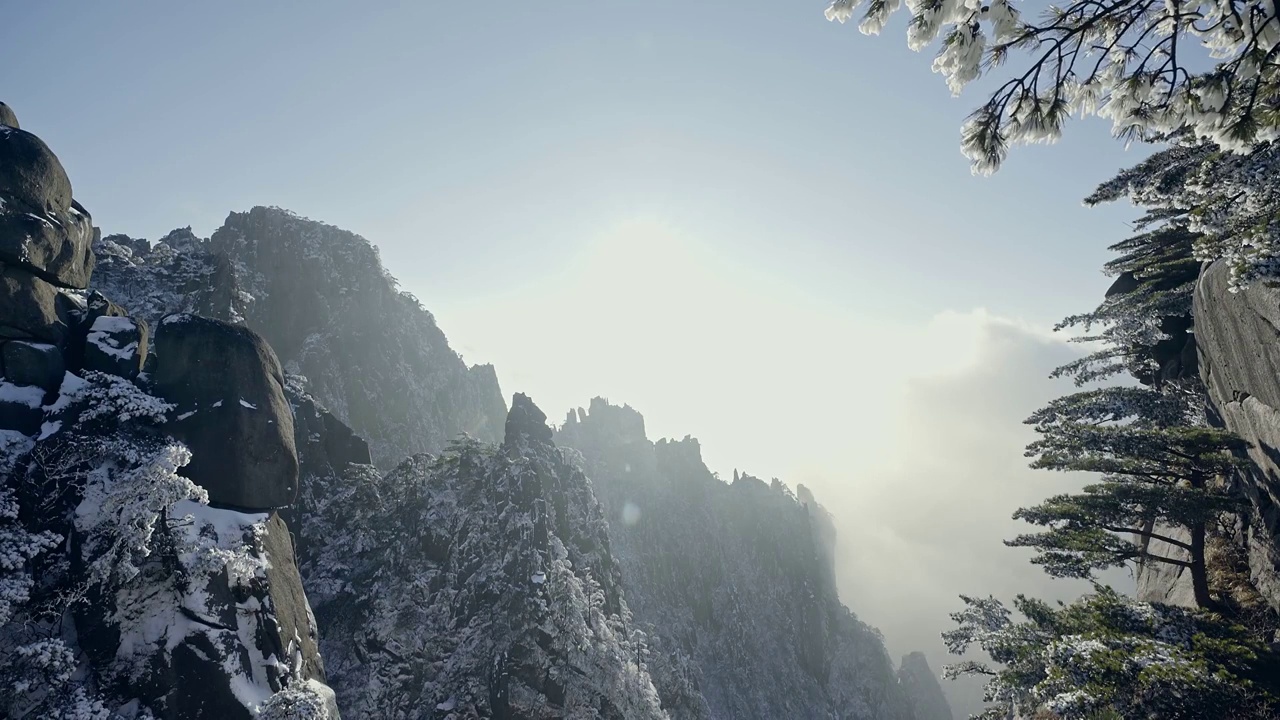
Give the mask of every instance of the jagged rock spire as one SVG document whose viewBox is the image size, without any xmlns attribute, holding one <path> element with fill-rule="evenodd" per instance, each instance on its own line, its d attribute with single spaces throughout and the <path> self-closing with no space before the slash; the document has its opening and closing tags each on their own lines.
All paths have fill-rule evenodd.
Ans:
<svg viewBox="0 0 1280 720">
<path fill-rule="evenodd" d="M 553 437 L 553 432 L 547 424 L 547 417 L 533 402 L 528 396 L 522 393 L 517 393 L 513 396 L 512 405 L 506 420 L 504 447 L 516 447 L 523 443 L 533 442 L 551 444 Z"/>
</svg>

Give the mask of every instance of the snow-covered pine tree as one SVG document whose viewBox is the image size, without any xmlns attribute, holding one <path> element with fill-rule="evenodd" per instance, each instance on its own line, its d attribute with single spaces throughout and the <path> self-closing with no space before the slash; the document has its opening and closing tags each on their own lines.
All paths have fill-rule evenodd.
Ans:
<svg viewBox="0 0 1280 720">
<path fill-rule="evenodd" d="M 1275 58 L 1280 40 L 1280 16 L 1263 0 L 1165 2 L 1076 0 L 1032 14 L 1012 0 L 919 0 L 909 3 L 908 45 L 921 51 L 941 36 L 944 41 L 932 65 L 956 95 L 982 75 L 1013 68 L 963 126 L 962 147 L 977 172 L 992 172 L 1004 161 L 1010 143 L 1055 142 L 1070 114 L 1095 115 L 1112 120 L 1115 135 L 1143 140 L 1185 130 L 1231 151 L 1249 151 L 1257 143 L 1280 138 L 1280 116 L 1275 112 L 1280 93 L 1280 67 Z M 868 0 L 860 30 L 877 35 L 901 4 L 898 0 Z M 825 13 L 829 20 L 849 21 L 864 0 L 832 0 Z M 1214 62 L 1203 62 L 1206 49 Z"/>
<path fill-rule="evenodd" d="M 1170 720 L 1261 720 L 1276 716 L 1275 654 L 1265 644 L 1215 613 L 1136 601 L 1104 588 L 1064 607 L 1020 596 L 1013 603 L 1024 620 L 1014 621 L 1011 611 L 995 598 L 963 597 L 966 607 L 952 616 L 959 626 L 943 635 L 950 650 L 959 654 L 976 645 L 1002 667 L 972 661 L 948 667 L 946 676 L 978 675 L 989 678 L 986 693 L 993 706 L 976 718 L 983 720 L 1050 717 L 1065 720 L 1125 720 L 1143 718 Z"/>
<path fill-rule="evenodd" d="M 1192 295 L 1200 264 L 1191 251 L 1197 235 L 1180 222 L 1163 214 L 1151 213 L 1139 222 L 1140 232 L 1108 248 L 1119 255 L 1104 265 L 1104 273 L 1116 278 L 1103 302 L 1090 312 L 1070 316 L 1059 323 L 1055 330 L 1076 329 L 1084 331 L 1070 340 L 1096 347 L 1092 352 L 1055 370 L 1052 377 L 1071 377 L 1078 386 L 1127 374 L 1145 385 L 1164 390 L 1183 388 L 1201 396 L 1194 349 L 1190 336 Z"/>
</svg>

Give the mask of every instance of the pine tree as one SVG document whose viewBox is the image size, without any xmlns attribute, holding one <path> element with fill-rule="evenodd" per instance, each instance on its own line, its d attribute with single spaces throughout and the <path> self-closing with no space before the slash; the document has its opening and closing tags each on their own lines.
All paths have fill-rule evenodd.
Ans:
<svg viewBox="0 0 1280 720">
<path fill-rule="evenodd" d="M 1190 423 L 1183 399 L 1145 388 L 1112 387 L 1077 393 L 1054 401 L 1027 420 L 1042 437 L 1027 447 L 1033 468 L 1100 473 L 1099 482 L 1086 486 L 1082 493 L 1057 495 L 1034 507 L 1018 509 L 1014 517 L 1048 529 L 1041 532 L 1021 535 L 1005 544 L 1039 550 L 1033 561 L 1053 576 L 1088 578 L 1096 570 L 1121 566 L 1131 561 L 1160 562 L 1188 568 L 1198 606 L 1212 607 L 1205 565 L 1205 532 L 1219 514 L 1235 508 L 1240 501 L 1215 480 L 1243 463 L 1233 452 L 1242 451 L 1246 443 L 1229 432 Z M 1161 540 L 1186 552 L 1186 559 L 1153 554 L 1147 549 L 1150 540 Z M 1168 526 L 1186 529 L 1189 541 L 1178 540 L 1157 530 Z"/>
<path fill-rule="evenodd" d="M 1002 668 L 971 660 L 947 667 L 943 674 L 951 678 L 972 674 L 988 678 L 986 696 L 996 704 L 978 717 L 984 720 L 1004 720 L 1011 717 L 1050 717 L 1071 720 L 1159 719 L 1164 720 L 1258 720 L 1275 717 L 1275 656 L 1265 643 L 1214 613 L 1136 601 L 1103 587 L 1069 605 L 1058 607 L 1019 595 L 1013 605 L 1025 620 L 1015 621 L 1010 610 L 994 598 L 963 597 L 965 609 L 952 615 L 958 627 L 942 635 L 950 651 L 959 655 L 976 645 Z"/>
<path fill-rule="evenodd" d="M 1264 0 L 1238 0 L 1231 3 L 1196 0 L 1174 3 L 1074 0 L 1032 16 L 1010 0 L 983 2 L 952 0 L 922 0 L 906 3 L 912 16 L 907 28 L 909 47 L 920 51 L 942 36 L 941 47 L 932 65 L 956 95 L 982 75 L 1014 68 L 967 121 L 962 132 L 962 147 L 977 172 L 993 172 L 1004 161 L 1009 143 L 1053 142 L 1061 136 L 1063 122 L 1072 114 L 1100 116 L 1112 120 L 1115 135 L 1132 139 L 1157 139 L 1181 131 L 1233 151 L 1249 151 L 1257 143 L 1280 138 L 1280 78 L 1275 57 L 1280 45 L 1280 18 Z M 825 16 L 840 23 L 849 20 L 861 5 L 867 7 L 859 29 L 877 35 L 902 3 L 892 0 L 831 0 Z M 1214 59 L 1213 65 L 1202 63 L 1207 48 Z"/>
</svg>

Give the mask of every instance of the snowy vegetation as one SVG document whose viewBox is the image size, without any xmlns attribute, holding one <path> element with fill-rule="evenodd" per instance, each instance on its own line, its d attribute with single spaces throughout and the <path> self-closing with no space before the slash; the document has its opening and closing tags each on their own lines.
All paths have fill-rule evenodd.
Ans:
<svg viewBox="0 0 1280 720">
<path fill-rule="evenodd" d="M 666 718 L 646 668 L 649 652 L 644 635 L 633 626 L 613 563 L 604 520 L 585 474 L 549 442 L 508 427 L 508 440 L 501 448 L 462 438 L 437 457 L 417 455 L 384 475 L 370 466 L 352 466 L 344 475 L 305 478 L 301 528 L 302 570 L 320 626 L 329 677 L 343 709 L 354 717 L 420 718 L 424 708 L 436 708 L 438 717 L 603 718 Z"/>
<path fill-rule="evenodd" d="M 919 51 L 943 37 L 933 68 L 956 94 L 985 73 L 998 73 L 1009 64 L 1014 68 L 964 126 L 961 145 L 977 172 L 994 172 L 1005 158 L 1009 144 L 1056 141 L 1069 115 L 1096 115 L 1110 120 L 1117 136 L 1150 139 L 1181 132 L 1231 151 L 1251 151 L 1256 144 L 1280 139 L 1280 125 L 1275 114 L 1278 73 L 1275 57 L 1280 38 L 1280 18 L 1271 4 L 1257 0 L 1160 2 L 1135 0 L 1107 3 L 1078 0 L 1059 6 L 1028 7 L 1015 0 L 909 0 L 908 46 Z M 868 0 L 859 29 L 877 35 L 901 4 L 898 0 Z M 864 4 L 861 0 L 832 0 L 826 11 L 828 19 L 845 22 Z"/>
<path fill-rule="evenodd" d="M 1247 442 L 1209 421 L 1207 393 L 1199 374 L 1191 298 L 1206 250 L 1208 222 L 1187 198 L 1203 178 L 1205 153 L 1176 146 L 1101 186 L 1089 203 L 1128 195 L 1148 206 L 1135 235 L 1111 247 L 1118 255 L 1104 270 L 1117 278 L 1103 303 L 1091 312 L 1067 318 L 1058 328 L 1083 328 L 1076 340 L 1092 344 L 1088 354 L 1054 372 L 1081 385 L 1118 380 L 1057 399 L 1027 419 L 1041 437 L 1026 449 L 1034 468 L 1092 474 L 1081 492 L 1058 495 L 1014 515 L 1044 529 L 1021 535 L 1006 544 L 1037 549 L 1034 560 L 1053 576 L 1091 578 L 1102 568 L 1128 566 L 1144 571 L 1164 564 L 1189 579 L 1192 608 L 1134 601 L 1095 583 L 1095 592 L 1063 607 L 1020 596 L 1013 604 L 1022 621 L 997 599 L 964 597 L 966 608 L 953 616 L 959 628 L 944 634 L 950 649 L 960 654 L 978 648 L 997 665 L 966 660 L 948 669 L 948 674 L 987 676 L 988 719 L 1027 716 L 1083 720 L 1149 718 L 1265 718 L 1276 714 L 1276 655 L 1269 643 L 1277 620 L 1257 598 L 1247 567 L 1241 573 L 1234 525 L 1249 504 L 1234 480 L 1247 468 Z M 1239 262 L 1235 278 L 1240 282 L 1266 270 L 1265 264 Z M 1213 162 L 1234 158 L 1215 151 Z"/>
</svg>

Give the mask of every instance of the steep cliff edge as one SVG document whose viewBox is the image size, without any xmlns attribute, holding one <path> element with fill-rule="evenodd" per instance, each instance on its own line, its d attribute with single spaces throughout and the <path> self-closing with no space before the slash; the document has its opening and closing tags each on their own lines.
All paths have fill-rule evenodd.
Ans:
<svg viewBox="0 0 1280 720">
<path fill-rule="evenodd" d="M 86 293 L 96 261 L 90 246 L 94 233 L 88 212 L 71 198 L 71 185 L 53 153 L 0 105 L 0 295 L 0 517 L 0 716 L 20 718 L 67 718 L 75 720 L 185 718 L 336 720 L 338 713 L 328 686 L 288 527 L 277 512 L 298 494 L 298 465 L 279 361 L 262 338 L 249 330 L 195 315 L 171 315 L 151 327 L 99 293 Z"/>
<path fill-rule="evenodd" d="M 782 717 L 915 718 L 877 631 L 863 623 L 839 602 L 834 585 L 831 555 L 832 529 L 820 507 L 807 492 L 803 502 L 778 481 L 768 483 L 744 474 L 725 484 L 703 465 L 697 440 L 649 442 L 640 413 L 595 399 L 588 410 L 571 411 L 556 439 L 581 452 L 610 522 L 610 538 L 624 578 L 625 592 L 636 619 L 646 624 L 665 650 L 666 663 L 653 663 L 654 682 L 673 718 L 777 718 Z"/>
<path fill-rule="evenodd" d="M 1221 260 L 1203 269 L 1194 297 L 1194 312 L 1200 371 L 1211 402 L 1211 421 L 1236 433 L 1250 443 L 1251 468 L 1230 479 L 1249 501 L 1248 511 L 1240 513 L 1233 531 L 1236 543 L 1245 553 L 1250 581 L 1272 609 L 1280 612 L 1280 290 L 1267 282 L 1254 282 L 1246 289 L 1234 293 L 1229 290 L 1230 271 Z"/>
<path fill-rule="evenodd" d="M 205 241 L 187 230 L 176 230 L 154 244 L 119 235 L 107 236 L 94 245 L 100 260 L 93 286 L 152 321 L 172 312 L 193 312 L 245 324 L 267 338 L 288 372 L 308 378 L 310 394 L 369 443 L 374 462 L 385 469 L 416 453 L 441 451 L 457 434 L 465 432 L 485 442 L 500 442 L 506 409 L 492 365 L 467 366 L 451 348 L 432 316 L 410 295 L 401 291 L 381 263 L 376 249 L 361 236 L 275 208 L 257 207 L 246 213 L 230 213 L 224 225 Z"/>
</svg>

